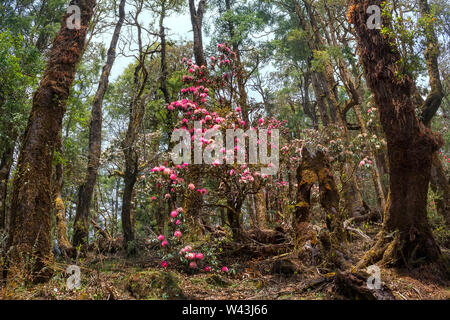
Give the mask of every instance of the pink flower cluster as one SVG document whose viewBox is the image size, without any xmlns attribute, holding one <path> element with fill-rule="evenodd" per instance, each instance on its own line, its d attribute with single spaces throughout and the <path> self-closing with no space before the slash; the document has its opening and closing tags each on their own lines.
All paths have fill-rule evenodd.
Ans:
<svg viewBox="0 0 450 320">
<path fill-rule="evenodd" d="M 166 238 L 162 235 L 159 235 L 158 238 L 159 241 L 161 241 L 161 246 L 164 247 L 168 246 L 169 244 L 167 240 L 164 239 Z"/>
<path fill-rule="evenodd" d="M 203 260 L 204 257 L 202 253 L 198 253 L 192 252 L 192 247 L 190 246 L 186 246 L 179 251 L 179 255 L 182 256 L 184 255 L 185 258 L 191 262 L 189 262 L 189 266 L 191 269 L 195 269 L 198 267 L 198 263 Z"/>
</svg>

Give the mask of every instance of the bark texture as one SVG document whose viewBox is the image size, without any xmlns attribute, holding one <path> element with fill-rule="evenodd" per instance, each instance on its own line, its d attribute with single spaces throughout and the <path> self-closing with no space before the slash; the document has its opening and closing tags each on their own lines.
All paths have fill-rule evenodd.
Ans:
<svg viewBox="0 0 450 320">
<path fill-rule="evenodd" d="M 70 258 L 74 258 L 76 252 L 70 243 L 67 236 L 67 229 L 65 215 L 65 206 L 62 197 L 61 191 L 63 187 L 63 165 L 60 161 L 59 163 L 57 163 L 55 168 L 54 195 L 54 201 L 56 220 L 56 234 L 59 248 L 62 253 L 67 260 Z M 57 143 L 57 149 L 62 155 L 62 142 L 60 137 Z"/>
<path fill-rule="evenodd" d="M 0 158 L 0 230 L 4 230 L 6 228 L 8 219 L 7 218 L 7 210 L 8 204 L 7 206 L 8 185 L 12 163 L 14 150 L 14 144 L 8 144 Z"/>
<path fill-rule="evenodd" d="M 205 6 L 206 2 L 205 0 L 200 0 L 197 9 L 195 5 L 195 0 L 189 0 L 189 6 L 192 26 L 193 30 L 194 40 L 194 54 L 196 63 L 198 66 L 207 65 L 203 49 L 203 41 L 202 32 L 203 18 L 205 10 Z"/>
<path fill-rule="evenodd" d="M 327 227 L 335 236 L 338 241 L 344 240 L 343 219 L 339 207 L 339 195 L 330 166 L 325 154 L 321 151 L 311 152 L 305 146 L 302 150 L 302 161 L 297 170 L 297 179 L 298 183 L 297 202 L 294 213 L 294 222 L 293 222 L 296 238 L 296 248 L 301 247 L 306 241 L 310 240 L 315 241 L 315 235 L 312 233 L 310 221 L 310 204 L 311 188 L 316 182 L 319 184 L 320 198 L 320 202 L 325 212 L 325 218 Z"/>
<path fill-rule="evenodd" d="M 8 243 L 10 250 L 10 263 L 15 264 L 20 264 L 31 272 L 35 281 L 46 281 L 52 273 L 46 266 L 46 260 L 52 259 L 51 230 L 52 194 L 51 190 L 52 170 L 52 164 L 55 147 L 61 129 L 65 106 L 75 75 L 77 64 L 81 57 L 85 44 L 86 35 L 96 2 L 92 0 L 70 1 L 81 8 L 81 26 L 80 30 L 67 28 L 66 21 L 69 15 L 64 16 L 61 28 L 53 42 L 46 69 L 40 84 L 34 95 L 31 112 L 23 139 L 18 164 L 18 170 L 14 177 L 11 206 L 11 214 Z M 21 263 L 26 256 L 34 256 L 29 266 Z"/>
<path fill-rule="evenodd" d="M 442 140 L 421 123 L 415 113 L 416 104 L 413 95 L 414 84 L 410 76 L 401 69 L 399 62 L 401 58 L 397 49 L 391 44 L 391 40 L 377 29 L 369 30 L 366 23 L 369 16 L 366 12 L 369 5 L 376 5 L 381 6 L 381 0 L 366 0 L 360 1 L 352 0 L 348 12 L 348 18 L 355 26 L 360 57 L 363 65 L 368 86 L 373 92 L 376 105 L 380 112 L 380 118 L 386 137 L 388 150 L 389 172 L 389 193 L 386 206 L 383 227 L 376 244 L 363 258 L 358 264 L 359 268 L 380 260 L 386 265 L 410 265 L 416 262 L 435 261 L 439 259 L 441 255 L 428 223 L 426 207 L 428 187 L 430 178 L 432 155 L 442 144 Z M 388 25 L 388 21 L 384 19 L 383 24 Z"/>
</svg>

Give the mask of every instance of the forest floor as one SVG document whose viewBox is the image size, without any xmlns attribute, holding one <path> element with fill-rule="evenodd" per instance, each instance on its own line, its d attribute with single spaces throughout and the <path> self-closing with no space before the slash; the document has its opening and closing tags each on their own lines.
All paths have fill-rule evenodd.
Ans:
<svg viewBox="0 0 450 320">
<path fill-rule="evenodd" d="M 346 299 L 350 298 L 337 294 L 333 282 L 335 274 L 314 266 L 297 265 L 295 271 L 289 274 L 274 272 L 273 266 L 275 262 L 291 257 L 292 253 L 261 256 L 246 253 L 238 248 L 225 247 L 219 258 L 221 265 L 226 265 L 233 271 L 226 274 L 214 272 L 195 272 L 179 265 L 164 270 L 160 265 L 160 250 L 154 249 L 147 251 L 145 255 L 141 255 L 127 259 L 123 253 L 105 255 L 99 254 L 90 254 L 76 263 L 81 269 L 81 288 L 72 291 L 65 288 L 68 275 L 64 273 L 69 263 L 55 263 L 53 277 L 48 283 L 31 286 L 12 284 L 0 291 L 0 299 L 55 299 L 59 300 L 146 299 L 168 299 L 219 300 L 223 299 L 288 300 L 299 300 Z M 381 268 L 381 281 L 393 294 L 396 300 L 450 299 L 450 280 L 434 265 L 427 265 L 419 268 L 409 270 Z M 350 244 L 351 261 L 356 263 L 370 244 L 356 238 Z M 450 261 L 450 249 L 442 248 L 443 255 Z"/>
</svg>

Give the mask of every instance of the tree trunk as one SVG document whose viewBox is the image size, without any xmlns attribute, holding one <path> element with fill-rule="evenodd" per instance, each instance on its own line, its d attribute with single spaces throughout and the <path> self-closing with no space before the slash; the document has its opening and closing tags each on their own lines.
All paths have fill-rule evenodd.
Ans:
<svg viewBox="0 0 450 320">
<path fill-rule="evenodd" d="M 165 32 L 164 21 L 166 15 L 166 11 L 165 2 L 161 2 L 161 10 L 159 24 L 160 31 L 161 47 L 161 86 L 160 88 L 163 93 L 166 104 L 170 104 L 171 101 L 168 89 L 167 88 L 167 74 L 168 76 L 166 53 L 167 49 L 166 36 Z M 168 149 L 171 150 L 171 148 Z"/>
<path fill-rule="evenodd" d="M 39 87 L 34 94 L 31 113 L 24 136 L 19 158 L 17 172 L 14 177 L 11 205 L 11 214 L 8 243 L 11 250 L 10 258 L 13 265 L 20 264 L 21 257 L 34 256 L 33 262 L 29 269 L 35 281 L 47 281 L 52 272 L 49 268 L 45 268 L 48 260 L 52 260 L 51 225 L 52 201 L 51 196 L 52 163 L 55 147 L 61 127 L 66 103 L 76 70 L 76 66 L 80 59 L 84 48 L 88 25 L 91 19 L 96 2 L 92 0 L 71 1 L 71 4 L 78 4 L 81 10 L 81 29 L 68 29 L 66 23 L 69 13 L 64 16 L 61 29 L 56 36 L 51 49 L 48 63 Z"/>
<path fill-rule="evenodd" d="M 122 142 L 121 147 L 124 154 L 125 162 L 124 187 L 122 202 L 122 210 L 121 214 L 122 226 L 124 237 L 124 247 L 129 254 L 135 254 L 134 249 L 129 246 L 130 242 L 134 241 L 134 228 L 132 216 L 132 207 L 133 191 L 139 172 L 139 155 L 136 149 L 136 144 L 138 133 L 141 127 L 144 117 L 147 100 L 150 94 L 143 95 L 144 90 L 148 79 L 148 72 L 145 66 L 146 54 L 140 47 L 141 53 L 138 65 L 135 70 L 135 83 L 137 86 L 137 91 L 133 99 L 130 104 L 130 116 L 127 130 L 125 138 Z M 140 35 L 140 26 L 137 27 Z"/>
<path fill-rule="evenodd" d="M 267 209 L 266 208 L 265 197 L 265 193 L 264 189 L 260 189 L 254 196 L 254 198 L 256 209 L 256 217 L 257 227 L 260 229 L 267 229 L 266 214 Z"/>
<path fill-rule="evenodd" d="M 387 140 L 389 168 L 390 173 L 389 182 L 389 193 L 386 206 L 384 224 L 374 248 L 369 251 L 357 265 L 361 268 L 382 259 L 383 264 L 408 266 L 418 262 L 438 260 L 441 256 L 440 250 L 435 241 L 428 223 L 426 206 L 432 159 L 432 155 L 442 143 L 442 139 L 435 135 L 419 121 L 415 113 L 416 104 L 413 98 L 413 91 L 414 85 L 410 76 L 401 70 L 399 62 L 401 58 L 397 49 L 391 45 L 389 37 L 381 34 L 380 30 L 368 28 L 366 23 L 369 17 L 367 10 L 368 6 L 375 5 L 381 6 L 381 0 L 371 0 L 357 1 L 353 0 L 350 5 L 348 15 L 350 22 L 354 24 L 361 58 L 367 82 L 374 95 L 376 105 L 380 112 L 380 118 Z M 389 25 L 385 17 L 383 24 Z"/>
<path fill-rule="evenodd" d="M 200 0 L 198 4 L 198 8 L 195 7 L 195 0 L 189 0 L 189 6 L 192 26 L 193 28 L 194 53 L 195 61 L 198 66 L 207 65 L 204 53 L 203 46 L 202 27 L 206 1 L 204 0 Z M 196 238 L 200 235 L 205 234 L 205 229 L 202 223 L 200 215 L 201 215 L 201 208 L 203 204 L 203 199 L 201 194 L 196 191 L 188 191 L 186 196 L 185 205 L 185 212 L 188 225 L 191 227 L 193 237 Z M 189 178 L 188 182 L 194 184 L 198 188 L 200 187 L 202 179 L 201 172 L 201 167 L 198 165 L 192 165 L 191 170 L 191 175 Z"/>
<path fill-rule="evenodd" d="M 444 96 L 442 84 L 440 78 L 440 74 L 438 61 L 439 55 L 439 44 L 433 24 L 426 26 L 425 32 L 427 45 L 425 54 L 431 90 L 426 99 L 422 105 L 422 110 L 421 119 L 426 126 L 430 126 L 431 121 L 437 111 L 442 104 L 442 100 Z M 443 168 L 437 152 L 434 153 L 432 162 L 431 181 L 431 186 L 434 191 L 441 194 L 439 199 L 436 199 L 437 211 L 445 218 L 447 226 L 450 226 L 450 185 Z M 427 0 L 419 0 L 419 7 L 422 18 L 425 18 L 431 14 L 430 7 Z"/>
<path fill-rule="evenodd" d="M 315 172 L 310 166 L 309 160 L 307 162 L 305 156 L 297 169 L 297 180 L 298 182 L 297 197 L 294 214 L 293 227 L 295 234 L 295 251 L 301 250 L 307 241 L 311 241 L 314 243 L 316 239 L 315 233 L 310 222 L 311 191 L 311 189 L 317 179 Z"/>
<path fill-rule="evenodd" d="M 190 166 L 190 174 L 188 182 L 195 184 L 196 189 L 187 191 L 184 210 L 186 217 L 186 222 L 189 227 L 191 231 L 192 236 L 192 240 L 197 240 L 199 236 L 204 235 L 206 231 L 201 218 L 201 213 L 203 202 L 203 198 L 201 193 L 196 190 L 201 187 L 201 170 L 200 165 L 194 164 Z"/>
<path fill-rule="evenodd" d="M 230 227 L 232 231 L 232 236 L 234 241 L 238 241 L 242 240 L 242 236 L 241 215 L 241 211 L 243 203 L 244 202 L 240 199 L 230 199 L 227 201 L 228 207 L 227 213 L 228 217 L 228 220 Z"/>
<path fill-rule="evenodd" d="M 116 57 L 116 49 L 122 27 L 125 17 L 125 0 L 121 0 L 119 7 L 119 18 L 114 31 L 107 54 L 107 59 L 102 71 L 98 87 L 92 106 L 90 127 L 89 134 L 89 141 L 88 164 L 86 175 L 83 183 L 79 189 L 76 214 L 74 224 L 73 244 L 75 247 L 81 245 L 85 247 L 88 241 L 88 235 L 89 227 L 88 222 L 89 218 L 89 214 L 93 191 L 96 183 L 98 168 L 100 164 L 102 123 L 102 104 L 109 82 L 109 76 Z"/>
<path fill-rule="evenodd" d="M 70 243 L 67 237 L 67 230 L 65 216 L 65 206 L 62 198 L 61 191 L 63 187 L 63 165 L 60 160 L 55 167 L 54 195 L 54 203 L 56 214 L 56 231 L 58 246 L 61 251 L 66 259 L 70 257 L 74 257 L 75 253 L 74 249 Z M 56 150 L 62 155 L 62 149 L 61 132 L 57 144 Z"/>
<path fill-rule="evenodd" d="M 294 213 L 293 226 L 295 234 L 295 250 L 300 253 L 304 250 L 304 246 L 309 242 L 310 247 L 318 243 L 315 230 L 310 222 L 310 203 L 311 187 L 318 181 L 320 193 L 320 202 L 322 207 L 325 212 L 325 219 L 328 231 L 324 230 L 320 233 L 319 237 L 322 248 L 324 260 L 333 266 L 342 267 L 344 263 L 339 252 L 343 250 L 341 244 L 345 239 L 345 231 L 343 225 L 344 218 L 339 207 L 339 195 L 329 163 L 325 154 L 319 151 L 313 152 L 309 151 L 305 146 L 302 150 L 302 161 L 297 170 L 298 189 L 297 196 L 297 201 Z"/>
<path fill-rule="evenodd" d="M 4 151 L 0 160 L 0 230 L 5 230 L 8 221 L 7 216 L 7 207 L 8 183 L 9 181 L 11 168 L 13 160 L 14 149 L 15 145 L 8 145 Z"/>
<path fill-rule="evenodd" d="M 245 123 L 244 127 L 246 131 L 250 127 L 249 118 L 249 112 L 247 104 L 247 94 L 245 84 L 246 86 L 246 79 L 244 79 L 245 71 L 242 65 L 241 60 L 241 54 L 238 41 L 235 38 L 235 33 L 234 22 L 230 18 L 227 22 L 228 30 L 231 42 L 232 49 L 236 56 L 236 63 L 239 68 L 236 75 L 238 87 L 239 99 L 238 103 L 240 108 L 241 108 L 242 118 Z M 225 7 L 228 12 L 231 12 L 231 0 L 225 0 Z"/>
<path fill-rule="evenodd" d="M 124 237 L 124 248 L 127 249 L 130 242 L 135 240 L 134 233 L 134 227 L 132 221 L 132 199 L 134 186 L 136 182 L 137 176 L 137 163 L 132 159 L 127 160 L 127 161 L 124 179 L 124 188 L 122 200 L 122 213 L 121 217 L 122 221 L 122 226 Z M 131 255 L 134 252 L 130 252 Z"/>
<path fill-rule="evenodd" d="M 200 0 L 197 10 L 195 4 L 195 0 L 189 0 L 189 6 L 192 26 L 193 30 L 194 48 L 194 54 L 196 63 L 198 66 L 207 65 L 203 49 L 203 40 L 202 33 L 203 17 L 205 9 L 205 5 L 206 1 L 204 0 Z"/>
<path fill-rule="evenodd" d="M 448 227 L 450 227 L 450 184 L 446 175 L 444 169 L 437 153 L 434 153 L 433 156 L 431 174 L 431 186 L 434 192 L 438 193 L 438 198 L 434 201 L 436 201 L 437 212 L 443 216 L 445 220 Z"/>
</svg>

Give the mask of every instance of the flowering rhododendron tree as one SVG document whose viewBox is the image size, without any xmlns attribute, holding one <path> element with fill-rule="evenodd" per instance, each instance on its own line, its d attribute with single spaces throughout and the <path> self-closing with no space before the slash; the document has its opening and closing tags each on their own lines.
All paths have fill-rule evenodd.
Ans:
<svg viewBox="0 0 450 320">
<path fill-rule="evenodd" d="M 285 122 L 274 119 L 255 119 L 255 126 L 246 124 L 242 117 L 242 110 L 234 96 L 235 78 L 238 68 L 235 63 L 235 54 L 226 44 L 218 44 L 219 55 L 210 58 L 210 68 L 195 65 L 190 59 L 182 59 L 188 73 L 182 77 L 186 86 L 180 90 L 180 99 L 172 102 L 167 107 L 169 111 L 177 114 L 178 124 L 173 132 L 179 136 L 188 136 L 191 140 L 190 147 L 193 151 L 196 143 L 200 143 L 201 153 L 209 149 L 212 158 L 203 165 L 192 164 L 192 158 L 187 158 L 183 154 L 183 162 L 169 166 L 163 166 L 155 167 L 150 170 L 150 176 L 154 178 L 157 186 L 162 186 L 171 191 L 163 197 L 169 201 L 177 192 L 183 194 L 195 193 L 204 198 L 205 207 L 222 207 L 228 209 L 228 219 L 235 238 L 239 238 L 241 229 L 240 222 L 241 209 L 247 196 L 256 193 L 274 178 L 270 175 L 262 173 L 262 164 L 250 159 L 245 149 L 250 144 L 244 140 L 254 134 L 256 145 L 249 146 L 254 148 L 267 143 L 266 154 L 278 154 L 279 142 L 274 143 L 272 138 L 269 143 L 267 136 L 271 135 L 273 130 L 281 130 L 284 135 L 287 131 Z M 202 174 L 208 177 L 209 185 L 215 186 L 210 191 L 205 188 L 192 182 L 186 185 L 185 181 L 189 180 L 190 169 L 200 166 Z M 244 130 L 250 128 L 241 136 L 234 136 L 231 147 L 227 144 L 226 149 L 222 140 L 217 142 L 217 135 L 221 139 L 227 135 L 226 130 Z M 276 163 L 268 163 L 265 167 L 278 170 L 278 157 Z M 262 129 L 267 132 L 263 142 L 258 134 Z M 207 130 L 214 130 L 214 136 L 208 136 Z M 194 154 L 194 162 L 198 161 Z"/>
<path fill-rule="evenodd" d="M 254 124 L 246 124 L 242 117 L 242 110 L 234 96 L 235 78 L 238 68 L 235 63 L 235 55 L 226 44 L 218 44 L 219 55 L 210 58 L 210 67 L 196 65 L 189 59 L 182 59 L 188 73 L 182 77 L 186 87 L 181 89 L 179 99 L 167 105 L 167 110 L 176 114 L 178 121 L 173 133 L 190 139 L 190 149 L 194 150 L 200 144 L 201 152 L 210 151 L 210 159 L 199 159 L 210 163 L 195 164 L 198 160 L 195 154 L 193 159 L 183 155 L 182 161 L 170 165 L 166 162 L 149 170 L 147 177 L 155 182 L 155 187 L 170 191 L 164 195 L 164 200 L 168 202 L 177 195 L 188 196 L 193 193 L 203 198 L 204 208 L 227 208 L 228 220 L 234 239 L 241 238 L 241 210 L 247 197 L 266 187 L 278 188 L 286 186 L 288 182 L 276 180 L 281 176 L 265 174 L 263 168 L 270 169 L 276 173 L 280 165 L 278 157 L 274 157 L 275 163 L 270 162 L 265 165 L 248 158 L 252 155 L 244 149 L 266 145 L 266 156 L 279 153 L 279 142 L 267 137 L 272 135 L 272 130 L 287 134 L 286 122 L 273 119 L 255 119 Z M 193 252 L 189 245 L 179 249 L 185 234 L 189 234 L 189 227 L 184 224 L 182 219 L 190 215 L 186 206 L 184 211 L 181 207 L 173 209 L 169 216 L 169 236 L 160 236 L 161 246 L 173 256 L 176 248 L 179 258 L 192 269 L 198 269 L 203 262 L 204 255 L 200 252 Z M 209 190 L 201 185 L 202 181 L 188 183 L 190 171 L 194 168 L 200 168 L 202 175 L 207 178 Z M 243 134 L 232 137 L 231 146 L 228 140 L 226 147 L 221 139 L 227 135 L 227 130 L 242 130 Z M 208 135 L 208 130 L 213 130 L 214 135 Z M 262 129 L 265 135 L 257 135 Z M 156 200 L 156 196 L 152 195 L 152 201 Z M 249 136 L 257 138 L 252 141 Z M 212 267 L 206 266 L 207 271 Z"/>
</svg>

